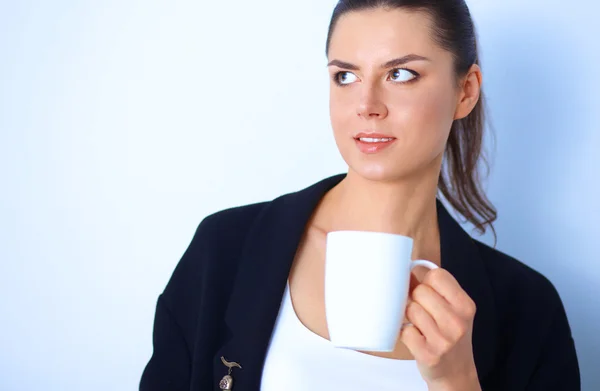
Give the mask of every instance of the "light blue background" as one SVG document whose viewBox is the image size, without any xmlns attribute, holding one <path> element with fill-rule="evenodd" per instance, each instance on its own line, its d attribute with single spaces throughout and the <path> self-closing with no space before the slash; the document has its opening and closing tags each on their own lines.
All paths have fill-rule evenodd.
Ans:
<svg viewBox="0 0 600 391">
<path fill-rule="evenodd" d="M 345 170 L 331 135 L 328 114 L 328 78 L 325 68 L 324 45 L 327 23 L 335 1 L 311 0 L 294 4 L 278 0 L 217 2 L 108 0 L 102 1 L 0 1 L 0 391 L 134 390 L 151 351 L 151 333 L 155 301 L 202 217 L 225 207 L 268 199 Z M 469 1 L 480 32 L 485 85 L 497 140 L 489 184 L 489 196 L 499 210 L 497 247 L 539 270 L 554 282 L 564 301 L 576 340 L 585 391 L 600 390 L 600 336 L 599 184 L 600 152 L 600 43 L 597 1 L 503 0 L 499 1 Z"/>
</svg>

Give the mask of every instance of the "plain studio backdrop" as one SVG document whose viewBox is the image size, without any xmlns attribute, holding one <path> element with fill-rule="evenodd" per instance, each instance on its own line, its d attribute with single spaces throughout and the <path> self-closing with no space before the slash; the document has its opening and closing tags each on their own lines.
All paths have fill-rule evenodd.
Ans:
<svg viewBox="0 0 600 391">
<path fill-rule="evenodd" d="M 271 199 L 347 169 L 333 141 L 328 112 L 328 78 L 324 48 L 327 26 L 335 1 L 311 0 L 294 3 L 276 0 L 242 1 L 138 1 L 132 0 L 76 1 L 0 1 L 0 389 L 8 391 L 134 390 L 151 352 L 151 333 L 156 300 L 202 218 L 222 208 Z M 479 31 L 486 91 L 497 141 L 487 189 L 499 211 L 497 247 L 547 275 L 563 297 L 574 333 L 586 391 L 600 390 L 600 335 L 600 267 L 597 247 L 600 240 L 600 145 L 599 6 L 596 0 L 551 1 L 547 0 L 469 1 Z"/>
</svg>

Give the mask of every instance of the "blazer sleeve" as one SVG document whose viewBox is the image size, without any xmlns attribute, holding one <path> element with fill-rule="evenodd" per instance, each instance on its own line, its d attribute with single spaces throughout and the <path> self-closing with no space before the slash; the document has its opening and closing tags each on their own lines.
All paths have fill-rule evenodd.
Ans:
<svg viewBox="0 0 600 391">
<path fill-rule="evenodd" d="M 152 337 L 153 345 L 153 353 L 142 374 L 139 391 L 170 391 L 189 390 L 191 378 L 191 357 L 189 335 L 195 326 L 191 320 L 195 318 L 200 294 L 192 294 L 201 291 L 202 283 L 202 258 L 199 254 L 204 251 L 204 236 L 210 236 L 210 232 L 206 232 L 206 222 L 202 221 L 198 227 L 191 242 L 178 263 L 166 287 L 157 300 Z M 194 287 L 192 292 L 189 287 Z"/>
<path fill-rule="evenodd" d="M 145 368 L 140 383 L 140 391 L 170 391 L 189 390 L 190 374 L 190 354 L 181 329 L 175 321 L 161 294 L 157 302 L 154 324 L 153 337 L 153 353 L 151 358 Z"/>
<path fill-rule="evenodd" d="M 579 366 L 574 341 L 563 304 L 560 300 L 545 340 L 546 342 L 540 356 L 529 385 L 526 389 L 528 391 L 581 391 Z"/>
</svg>

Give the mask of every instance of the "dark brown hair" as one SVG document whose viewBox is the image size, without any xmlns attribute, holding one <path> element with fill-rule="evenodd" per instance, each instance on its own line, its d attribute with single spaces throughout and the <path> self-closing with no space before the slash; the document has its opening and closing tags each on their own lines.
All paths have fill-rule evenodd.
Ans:
<svg viewBox="0 0 600 391">
<path fill-rule="evenodd" d="M 484 233 L 488 225 L 495 234 L 493 223 L 496 219 L 498 213 L 486 196 L 481 186 L 480 164 L 486 169 L 486 176 L 488 167 L 483 146 L 483 137 L 485 125 L 485 100 L 482 90 L 479 99 L 472 111 L 467 117 L 453 122 L 446 147 L 443 166 L 439 176 L 438 189 L 454 209 L 473 225 L 480 233 Z M 432 18 L 434 28 L 433 37 L 436 43 L 453 55 L 457 85 L 474 63 L 479 65 L 475 27 L 468 8 L 464 0 L 340 0 L 334 10 L 329 27 L 326 45 L 326 54 L 328 55 L 332 33 L 339 18 L 348 12 L 379 8 L 392 9 L 400 8 L 423 12 Z"/>
</svg>

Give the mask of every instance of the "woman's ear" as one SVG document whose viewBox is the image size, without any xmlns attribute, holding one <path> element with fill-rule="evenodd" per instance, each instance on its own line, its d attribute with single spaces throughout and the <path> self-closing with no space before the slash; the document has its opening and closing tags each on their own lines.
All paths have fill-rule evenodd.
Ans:
<svg viewBox="0 0 600 391">
<path fill-rule="evenodd" d="M 482 75 L 480 67 L 476 64 L 473 64 L 466 75 L 462 80 L 455 112 L 454 120 L 462 119 L 469 115 L 479 100 L 482 80 Z"/>
</svg>

